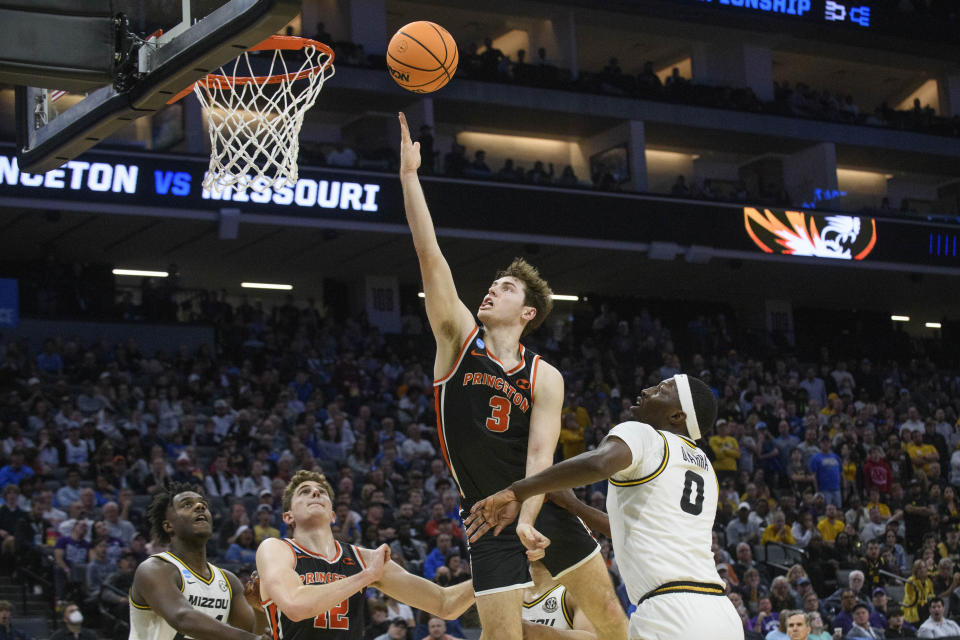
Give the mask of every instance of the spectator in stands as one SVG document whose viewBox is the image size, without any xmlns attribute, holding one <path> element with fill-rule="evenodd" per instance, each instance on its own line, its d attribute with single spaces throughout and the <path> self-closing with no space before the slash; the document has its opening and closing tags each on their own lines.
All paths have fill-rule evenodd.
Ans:
<svg viewBox="0 0 960 640">
<path fill-rule="evenodd" d="M 879 640 L 883 638 L 883 629 L 871 626 L 869 619 L 869 607 L 863 603 L 857 603 L 853 609 L 853 624 L 845 636 L 848 638 L 869 638 Z"/>
<path fill-rule="evenodd" d="M 485 151 L 481 149 L 474 152 L 474 159 L 465 169 L 465 174 L 467 177 L 480 178 L 487 178 L 492 177 L 493 173 L 485 161 Z"/>
<path fill-rule="evenodd" d="M 84 616 L 77 605 L 73 603 L 67 603 L 63 609 L 63 620 L 64 626 L 60 628 L 50 636 L 50 640 L 98 640 L 97 634 L 93 630 L 84 628 L 83 627 Z"/>
<path fill-rule="evenodd" d="M 960 625 L 944 616 L 945 610 L 943 599 L 939 597 L 934 597 L 929 604 L 929 617 L 920 626 L 917 632 L 917 638 L 939 638 L 960 636 Z"/>
<path fill-rule="evenodd" d="M 872 611 L 870 612 L 869 621 L 870 626 L 882 629 L 886 629 L 888 625 L 887 615 L 889 599 L 885 589 L 881 587 L 877 587 L 872 590 Z"/>
<path fill-rule="evenodd" d="M 254 564 L 256 561 L 256 554 L 257 546 L 253 531 L 248 525 L 244 524 L 237 529 L 234 535 L 234 541 L 228 548 L 224 558 L 228 562 L 246 564 Z"/>
<path fill-rule="evenodd" d="M 918 624 L 929 615 L 930 602 L 936 596 L 932 580 L 928 577 L 927 568 L 922 559 L 915 559 L 911 574 L 904 586 L 904 598 L 902 604 L 904 620 L 912 624 Z"/>
<path fill-rule="evenodd" d="M 424 640 L 462 640 L 459 638 L 447 633 L 447 623 L 442 619 L 434 616 L 429 619 L 427 627 L 428 629 L 428 634 L 422 638 Z"/>
<path fill-rule="evenodd" d="M 885 636 L 887 639 L 900 638 L 916 638 L 917 636 L 915 627 L 909 623 L 905 622 L 903 611 L 900 607 L 894 607 L 889 610 L 888 624 Z"/>
<path fill-rule="evenodd" d="M 108 539 L 99 539 L 91 548 L 89 561 L 86 568 L 85 582 L 88 594 L 95 598 L 99 597 L 100 586 L 106 581 L 106 578 L 113 574 L 116 570 L 116 563 L 111 561 L 108 557 Z"/>
<path fill-rule="evenodd" d="M 85 520 L 77 519 L 73 525 L 70 535 L 63 536 L 58 539 L 54 548 L 54 560 L 55 564 L 54 577 L 54 590 L 58 599 L 62 599 L 66 592 L 69 582 L 81 582 L 85 580 L 86 575 L 76 575 L 75 571 L 78 566 L 86 564 L 91 545 L 87 540 L 88 525 Z"/>
<path fill-rule="evenodd" d="M 828 503 L 826 507 L 826 512 L 824 517 L 820 519 L 817 525 L 817 529 L 824 543 L 828 545 L 833 545 L 837 537 L 845 528 L 845 524 L 842 520 L 838 518 L 837 507 L 832 503 Z"/>
<path fill-rule="evenodd" d="M 759 598 L 757 605 L 757 615 L 751 619 L 750 624 L 751 629 L 760 633 L 765 636 L 779 628 L 779 612 L 772 610 L 771 602 L 769 597 L 764 596 Z"/>
<path fill-rule="evenodd" d="M 960 572 L 954 572 L 955 565 L 953 559 L 945 557 L 940 559 L 937 565 L 937 573 L 932 576 L 932 579 L 935 595 L 943 601 L 948 611 L 955 612 L 960 611 L 960 598 L 954 592 L 960 585 Z"/>
<path fill-rule="evenodd" d="M 12 484 L 17 485 L 25 478 L 34 476 L 34 472 L 32 468 L 24 464 L 24 451 L 19 448 L 15 448 L 10 453 L 10 460 L 9 464 L 0 468 L 0 488 L 5 487 Z"/>
<path fill-rule="evenodd" d="M 224 498 L 234 495 L 238 493 L 235 476 L 229 470 L 227 453 L 221 451 L 214 459 L 212 473 L 207 474 L 204 480 L 207 496 L 212 498 L 219 497 Z"/>
<path fill-rule="evenodd" d="M 32 636 L 12 625 L 11 616 L 12 618 L 12 602 L 0 599 L 0 640 L 33 640 Z"/>
<path fill-rule="evenodd" d="M 43 550 L 47 542 L 47 531 L 53 527 L 43 516 L 44 508 L 44 501 L 37 499 L 31 505 L 29 512 L 24 516 L 20 518 L 13 533 L 17 566 L 26 568 L 39 575 L 43 570 L 43 563 L 45 556 Z"/>
<path fill-rule="evenodd" d="M 445 565 L 447 556 L 452 547 L 452 534 L 448 533 L 441 533 L 436 536 L 435 546 L 430 552 L 425 559 L 424 564 L 423 577 L 429 580 L 433 580 L 438 568 Z"/>
<path fill-rule="evenodd" d="M 254 536 L 256 544 L 259 545 L 264 539 L 272 537 L 277 538 L 281 537 L 278 529 L 272 526 L 271 521 L 273 517 L 273 510 L 270 505 L 260 504 L 256 510 L 256 517 L 257 523 L 254 527 Z"/>
<path fill-rule="evenodd" d="M 831 443 L 830 436 L 825 433 L 819 439 L 820 451 L 811 457 L 810 468 L 814 475 L 814 490 L 823 494 L 826 502 L 838 508 L 842 507 L 842 459 L 831 450 Z M 829 537 L 824 535 L 824 541 L 830 543 L 835 538 L 835 534 Z"/>
<path fill-rule="evenodd" d="M 773 521 L 764 531 L 761 540 L 761 544 L 765 544 L 773 542 L 789 545 L 795 545 L 796 543 L 791 530 L 786 524 L 786 519 L 783 511 L 778 511 L 773 514 Z"/>
<path fill-rule="evenodd" d="M 841 628 L 844 635 L 848 634 L 854 623 L 853 616 L 854 609 L 857 604 L 857 600 L 854 592 L 849 589 L 844 589 L 841 594 L 840 599 L 840 609 L 833 617 L 832 624 L 834 628 Z"/>
</svg>

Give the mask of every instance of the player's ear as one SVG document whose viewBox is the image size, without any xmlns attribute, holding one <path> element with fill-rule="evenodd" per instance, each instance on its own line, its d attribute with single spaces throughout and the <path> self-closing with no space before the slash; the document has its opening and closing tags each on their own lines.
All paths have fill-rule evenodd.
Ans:
<svg viewBox="0 0 960 640">
<path fill-rule="evenodd" d="M 525 306 L 521 314 L 521 318 L 522 318 L 529 323 L 536 317 L 537 311 L 535 307 Z"/>
<path fill-rule="evenodd" d="M 165 519 L 161 522 L 161 527 L 165 533 L 169 536 L 173 531 L 173 527 L 169 520 Z"/>
<path fill-rule="evenodd" d="M 289 526 L 294 526 L 294 519 L 291 511 L 284 511 L 281 517 L 282 521 Z"/>
<path fill-rule="evenodd" d="M 671 425 L 675 427 L 682 427 L 685 432 L 686 426 L 686 413 L 680 409 L 676 409 L 667 417 Z"/>
</svg>

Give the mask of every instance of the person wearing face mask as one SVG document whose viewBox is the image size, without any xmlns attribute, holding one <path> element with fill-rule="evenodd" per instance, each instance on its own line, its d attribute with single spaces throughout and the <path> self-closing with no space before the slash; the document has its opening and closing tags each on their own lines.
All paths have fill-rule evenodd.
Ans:
<svg viewBox="0 0 960 640">
<path fill-rule="evenodd" d="M 63 618 L 64 626 L 57 630 L 50 636 L 50 640 L 97 640 L 97 636 L 95 632 L 89 629 L 84 629 L 82 626 L 84 618 L 82 613 L 77 605 L 73 603 L 68 603 L 63 610 Z"/>
</svg>

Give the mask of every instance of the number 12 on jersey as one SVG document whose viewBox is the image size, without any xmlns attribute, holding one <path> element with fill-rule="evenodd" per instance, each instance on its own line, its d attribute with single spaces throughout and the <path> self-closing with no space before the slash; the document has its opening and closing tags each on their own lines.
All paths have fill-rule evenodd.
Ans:
<svg viewBox="0 0 960 640">
<path fill-rule="evenodd" d="M 316 617 L 314 621 L 314 628 L 323 629 L 349 629 L 349 600 L 344 600 L 336 606 Z"/>
</svg>

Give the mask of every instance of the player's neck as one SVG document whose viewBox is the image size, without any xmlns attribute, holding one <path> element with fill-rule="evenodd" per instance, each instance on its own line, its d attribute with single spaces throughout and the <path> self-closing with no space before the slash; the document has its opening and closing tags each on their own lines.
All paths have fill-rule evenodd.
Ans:
<svg viewBox="0 0 960 640">
<path fill-rule="evenodd" d="M 200 575 L 207 575 L 207 570 L 206 547 L 205 542 L 195 545 L 191 545 L 186 541 L 175 539 L 171 541 L 169 551 L 181 560 L 196 573 Z"/>
<path fill-rule="evenodd" d="M 298 525 L 295 530 L 293 540 L 305 549 L 331 559 L 336 553 L 336 544 L 329 522 L 318 523 L 305 523 L 305 525 Z"/>
<path fill-rule="evenodd" d="M 523 328 L 512 327 L 485 327 L 483 337 L 486 347 L 487 353 L 497 358 L 509 369 L 520 361 L 520 348 L 519 339 Z"/>
</svg>

